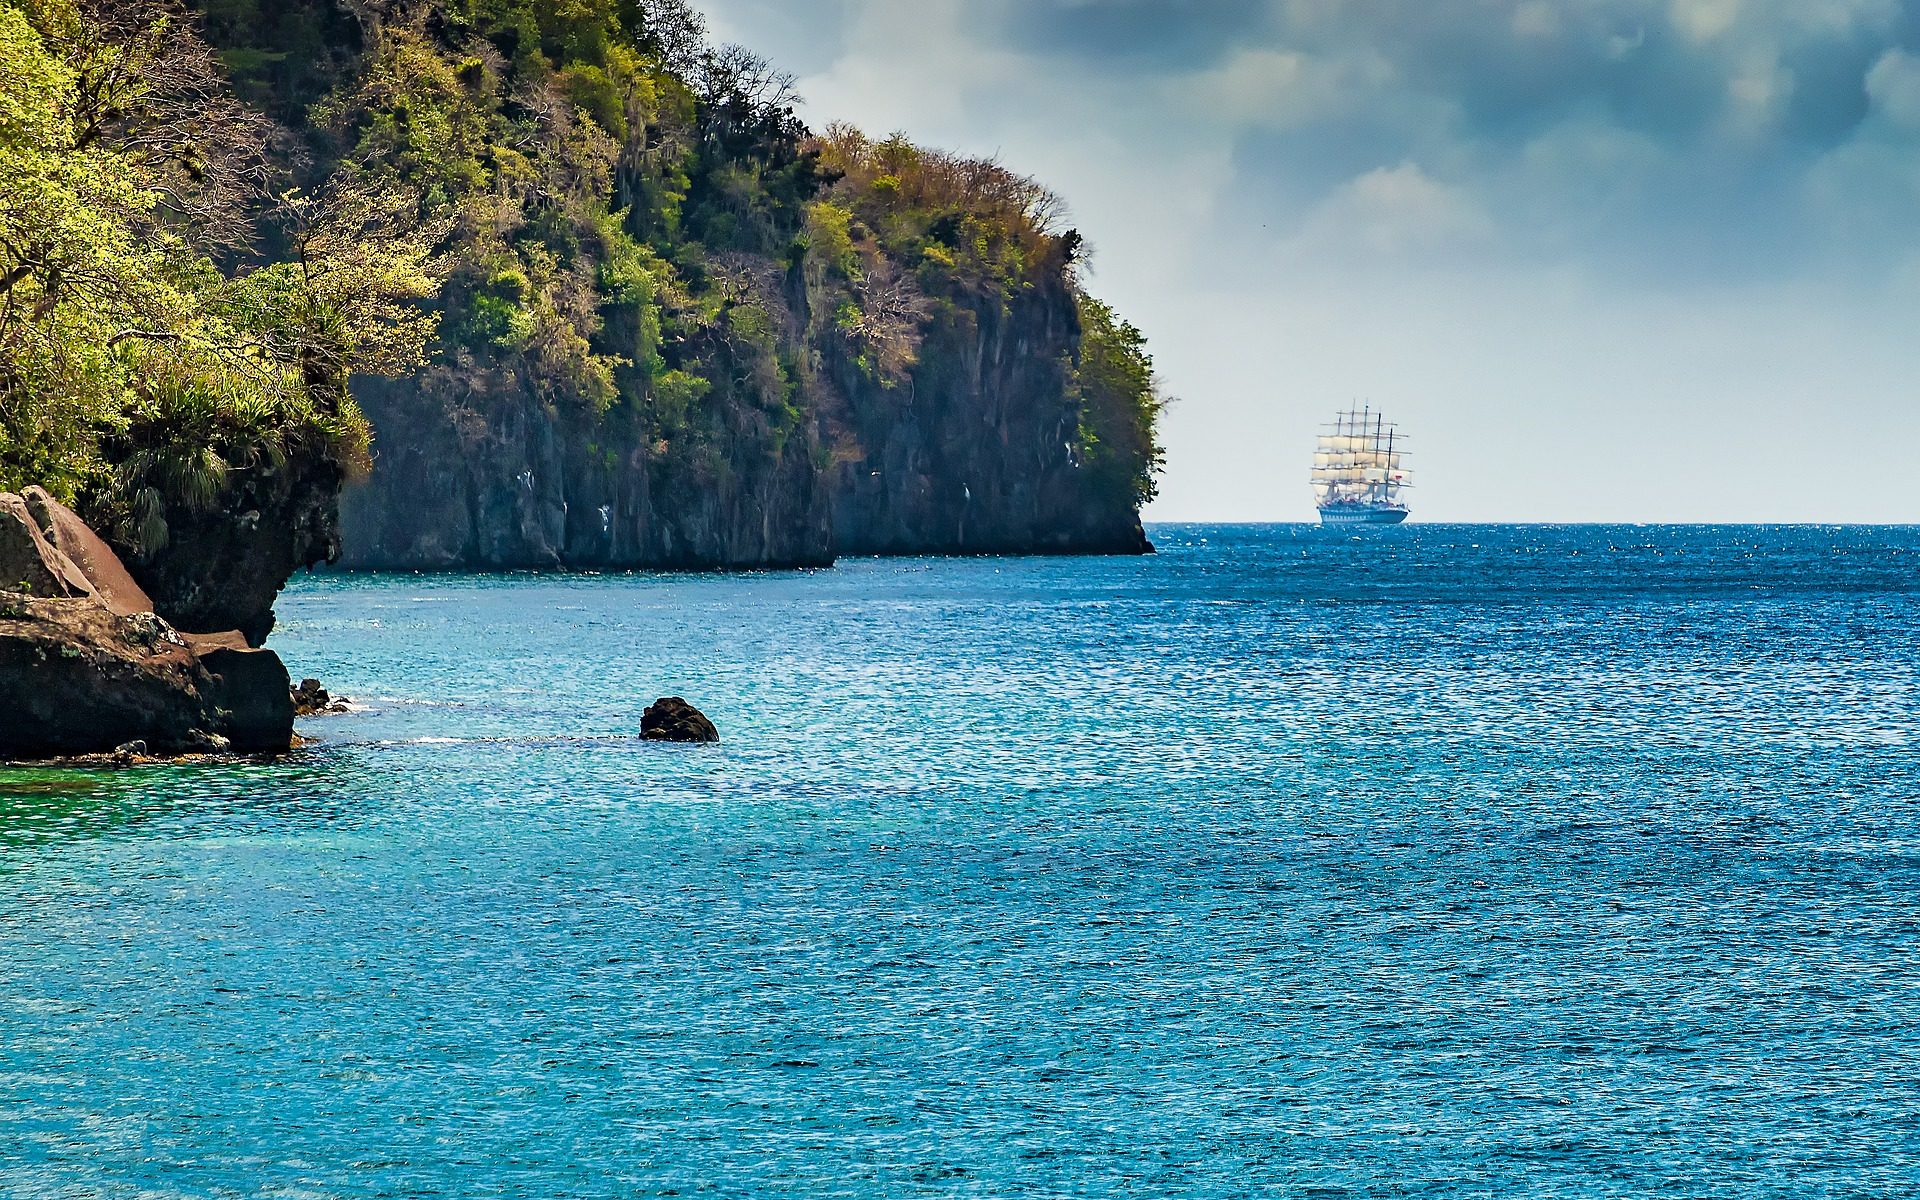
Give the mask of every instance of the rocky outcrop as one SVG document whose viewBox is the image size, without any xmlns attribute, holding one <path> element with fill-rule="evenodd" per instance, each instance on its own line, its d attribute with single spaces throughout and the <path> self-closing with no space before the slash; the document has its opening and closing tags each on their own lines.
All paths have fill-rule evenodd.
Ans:
<svg viewBox="0 0 1920 1200">
<path fill-rule="evenodd" d="M 351 711 L 347 697 L 334 697 L 317 679 L 305 678 L 291 691 L 296 717 L 305 717 L 345 713 Z"/>
<path fill-rule="evenodd" d="M 297 454 L 278 469 L 230 473 L 228 489 L 215 507 L 203 512 L 168 511 L 169 536 L 163 548 L 145 554 L 130 546 L 120 547 L 124 568 L 152 598 L 152 609 L 178 629 L 196 632 L 241 631 L 250 646 L 262 646 L 274 625 L 274 602 L 295 571 L 340 557 L 339 507 L 342 467 L 324 453 Z"/>
<path fill-rule="evenodd" d="M 666 697 L 658 700 L 646 709 L 642 718 L 642 736 L 644 740 L 684 743 L 716 743 L 721 740 L 717 728 L 703 713 L 680 697 Z"/>
<path fill-rule="evenodd" d="M 161 617 L 114 553 L 73 513 L 38 488 L 21 495 L 0 494 L 0 715 L 0 757 L 23 759 L 104 753 L 140 741 L 156 754 L 228 749 L 249 752 L 284 752 L 292 743 L 293 706 L 287 672 L 275 653 L 251 647 L 236 630 L 221 634 L 184 634 Z"/>
</svg>

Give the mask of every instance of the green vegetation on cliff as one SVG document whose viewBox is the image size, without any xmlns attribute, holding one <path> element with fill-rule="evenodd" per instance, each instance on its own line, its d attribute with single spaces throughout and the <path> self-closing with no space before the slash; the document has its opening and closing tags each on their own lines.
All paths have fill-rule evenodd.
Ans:
<svg viewBox="0 0 1920 1200">
<path fill-rule="evenodd" d="M 180 513 L 214 508 L 238 476 L 315 453 L 347 475 L 366 466 L 367 428 L 348 386 L 352 376 L 412 373 L 407 388 L 382 390 L 375 437 L 427 446 L 426 457 L 472 460 L 510 480 L 521 472 L 502 431 L 539 423 L 567 445 L 568 470 L 598 475 L 558 499 L 561 541 L 579 540 L 577 509 L 597 505 L 610 529 L 628 508 L 659 528 L 652 553 L 694 561 L 798 558 L 752 509 L 792 508 L 795 527 L 828 528 L 829 473 L 887 487 L 848 509 L 847 521 L 912 530 L 1007 526 L 999 544 L 1018 548 L 1051 508 L 1131 512 L 1153 493 L 1159 400 L 1141 335 L 1078 286 L 1079 241 L 1050 192 L 1002 168 L 835 126 L 816 137 L 793 115 L 791 80 L 746 50 L 709 46 L 701 19 L 680 0 L 202 0 L 191 18 L 168 0 L 0 0 L 0 487 L 38 481 L 89 501 L 135 550 L 155 551 Z M 699 520 L 680 518 L 699 496 L 719 507 Z"/>
<path fill-rule="evenodd" d="M 40 483 L 67 497 L 86 492 L 125 524 L 135 545 L 164 546 L 170 517 L 218 505 L 233 473 L 270 468 L 300 450 L 331 458 L 348 470 L 365 463 L 368 430 L 347 389 L 349 373 L 408 371 L 423 361 L 433 318 L 415 304 L 433 292 L 430 242 L 402 198 L 336 185 L 311 198 L 282 187 L 269 152 L 270 123 L 232 98 L 219 64 L 182 12 L 149 0 L 31 0 L 0 5 L 0 489 Z M 249 251 L 269 231 L 287 253 L 269 262 Z"/>
</svg>

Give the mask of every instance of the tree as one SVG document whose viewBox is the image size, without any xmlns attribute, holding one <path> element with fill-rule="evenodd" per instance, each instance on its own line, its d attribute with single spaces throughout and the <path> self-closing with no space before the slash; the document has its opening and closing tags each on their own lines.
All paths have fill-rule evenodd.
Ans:
<svg viewBox="0 0 1920 1200">
<path fill-rule="evenodd" d="M 1168 402 L 1161 394 L 1143 333 L 1132 324 L 1119 319 L 1110 306 L 1085 294 L 1080 297 L 1082 339 L 1071 388 L 1081 410 L 1077 451 L 1082 467 L 1092 473 L 1098 487 L 1143 506 L 1158 494 L 1157 479 L 1165 458 L 1155 433 L 1158 419 Z"/>
<path fill-rule="evenodd" d="M 701 55 L 695 73 L 703 102 L 713 108 L 731 107 L 743 116 L 757 118 L 765 114 L 782 114 L 798 103 L 797 78 L 790 73 L 777 69 L 766 58 L 743 46 L 731 44 Z"/>
<path fill-rule="evenodd" d="M 636 39 L 642 48 L 654 57 L 666 70 L 682 77 L 691 76 L 698 68 L 707 50 L 707 27 L 704 17 L 683 0 L 639 0 Z"/>
<path fill-rule="evenodd" d="M 273 461 L 298 444 L 348 467 L 365 459 L 368 432 L 346 386 L 355 370 L 401 370 L 417 361 L 432 319 L 414 306 L 436 289 L 431 229 L 409 228 L 407 199 L 342 186 L 309 201 L 293 194 L 275 202 L 267 148 L 272 125 L 232 98 L 215 59 L 175 0 L 0 0 L 0 487 L 40 483 L 68 497 L 90 492 L 107 507 L 161 514 L 172 503 L 201 509 L 217 498 L 234 461 Z M 292 262 L 261 265 L 248 258 L 260 215 L 279 213 L 298 252 Z"/>
</svg>

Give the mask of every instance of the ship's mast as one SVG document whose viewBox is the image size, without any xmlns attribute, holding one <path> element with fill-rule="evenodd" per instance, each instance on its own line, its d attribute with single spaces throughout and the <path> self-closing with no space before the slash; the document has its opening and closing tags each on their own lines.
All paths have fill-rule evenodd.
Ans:
<svg viewBox="0 0 1920 1200">
<path fill-rule="evenodd" d="M 1317 502 L 1324 508 L 1356 505 L 1384 506 L 1397 504 L 1401 489 L 1410 485 L 1407 472 L 1401 467 L 1398 431 L 1366 403 L 1358 409 L 1350 408 L 1337 412 L 1335 421 L 1319 436 L 1312 479 Z"/>
<path fill-rule="evenodd" d="M 1381 444 L 1391 436 L 1384 420 L 1384 415 L 1380 415 L 1377 419 L 1374 450 L 1377 462 L 1384 475 L 1378 489 L 1378 493 L 1383 503 L 1391 502 L 1393 496 L 1392 481 L 1392 461 L 1390 455 L 1385 453 Z"/>
<path fill-rule="evenodd" d="M 1394 454 L 1395 430 L 1389 429 L 1387 436 L 1387 449 L 1385 461 L 1388 482 L 1385 493 L 1389 501 L 1393 500 L 1397 493 L 1397 487 L 1392 483 L 1397 472 L 1397 460 Z"/>
</svg>

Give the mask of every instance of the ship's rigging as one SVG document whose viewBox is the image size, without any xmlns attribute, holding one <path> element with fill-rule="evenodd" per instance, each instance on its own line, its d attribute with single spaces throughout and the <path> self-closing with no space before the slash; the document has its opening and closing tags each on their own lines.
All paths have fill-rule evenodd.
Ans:
<svg viewBox="0 0 1920 1200">
<path fill-rule="evenodd" d="M 1336 517 L 1388 523 L 1404 519 L 1408 511 L 1402 500 L 1402 490 L 1411 486 L 1411 473 L 1405 466 L 1407 438 L 1369 406 L 1340 413 L 1327 432 L 1320 434 L 1311 478 L 1317 504 L 1324 518 Z"/>
</svg>

